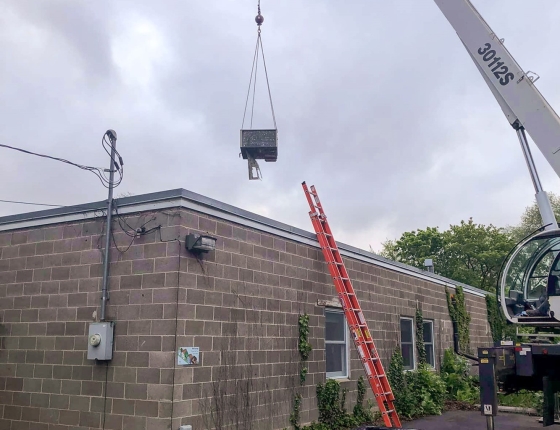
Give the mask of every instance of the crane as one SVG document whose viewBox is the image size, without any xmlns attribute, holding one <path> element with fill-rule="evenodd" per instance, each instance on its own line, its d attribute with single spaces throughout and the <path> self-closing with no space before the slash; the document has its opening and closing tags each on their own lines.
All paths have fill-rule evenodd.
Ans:
<svg viewBox="0 0 560 430">
<path fill-rule="evenodd" d="M 502 342 L 498 345 L 478 349 L 478 357 L 481 392 L 481 413 L 487 416 L 487 426 L 489 430 L 494 428 L 494 417 L 497 413 L 497 383 L 508 393 L 522 389 L 543 390 L 544 396 L 543 426 L 554 425 L 555 393 L 560 390 L 560 345 L 554 341 L 553 331 L 560 326 L 560 231 L 547 194 L 542 187 L 527 139 L 526 131 L 555 172 L 560 178 L 560 118 L 535 86 L 536 79 L 531 72 L 523 70 L 506 48 L 503 40 L 498 37 L 469 0 L 433 0 L 454 29 L 517 135 L 535 190 L 536 201 L 543 221 L 543 227 L 523 240 L 511 251 L 502 269 L 496 294 L 508 323 L 536 327 L 549 333 L 534 336 L 529 343 Z"/>
<path fill-rule="evenodd" d="M 526 130 L 558 176 L 560 176 L 560 118 L 535 86 L 536 80 L 532 74 L 523 70 L 506 48 L 503 40 L 496 35 L 469 0 L 434 0 L 454 29 L 496 99 L 507 119 L 517 134 L 535 190 L 536 199 L 543 222 L 543 228 L 522 242 L 512 251 L 501 275 L 501 283 L 498 291 L 503 312 L 509 322 L 522 325 L 547 327 L 560 326 L 560 290 L 558 283 L 560 272 L 560 232 L 547 194 L 542 187 L 526 136 Z"/>
</svg>

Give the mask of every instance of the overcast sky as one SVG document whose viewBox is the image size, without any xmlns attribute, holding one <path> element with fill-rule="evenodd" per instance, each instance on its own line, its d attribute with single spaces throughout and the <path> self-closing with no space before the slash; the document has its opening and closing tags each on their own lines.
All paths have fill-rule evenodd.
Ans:
<svg viewBox="0 0 560 430">
<path fill-rule="evenodd" d="M 125 160 L 125 176 L 115 195 L 144 193 L 183 188 L 311 231 L 307 204 L 300 185 L 303 180 L 316 185 L 338 240 L 366 249 L 379 249 L 382 241 L 418 228 L 437 226 L 443 229 L 464 219 L 501 226 L 517 223 L 524 208 L 532 202 L 534 193 L 517 138 L 450 24 L 432 0 L 262 0 L 264 48 L 279 133 L 279 154 L 277 163 L 260 162 L 263 181 L 248 181 L 247 163 L 239 157 L 239 134 L 256 38 L 256 0 L 117 0 L 48 1 L 3 0 L 0 4 L 0 143 L 57 156 L 87 165 L 106 166 L 108 161 L 99 141 L 108 127 L 118 131 L 118 147 Z M 560 110 L 560 2 L 553 0 L 472 0 L 477 8 L 525 70 L 535 71 L 542 77 L 536 84 L 553 107 Z M 69 205 L 105 199 L 106 191 L 94 175 L 63 164 L 1 149 L 0 165 L 1 199 Z M 254 128 L 272 125 L 262 72 L 258 78 Z M 560 181 L 533 144 L 533 151 L 545 189 L 560 194 Z M 1 203 L 1 216 L 42 208 Z"/>
</svg>

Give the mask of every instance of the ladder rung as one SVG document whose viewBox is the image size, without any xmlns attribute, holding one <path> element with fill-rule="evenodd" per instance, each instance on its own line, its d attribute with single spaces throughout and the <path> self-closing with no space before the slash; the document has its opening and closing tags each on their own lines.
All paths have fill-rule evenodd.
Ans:
<svg viewBox="0 0 560 430">
<path fill-rule="evenodd" d="M 379 408 L 382 413 L 384 423 L 388 427 L 401 427 L 399 418 L 394 406 L 394 395 L 389 384 L 372 336 L 366 323 L 356 295 L 353 291 L 348 275 L 345 269 L 332 270 L 331 264 L 335 267 L 345 267 L 335 240 L 331 231 L 327 217 L 323 209 L 317 192 L 313 186 L 310 191 L 304 181 L 303 186 L 309 204 L 312 223 L 337 291 L 341 300 L 347 321 L 354 321 L 352 328 L 355 345 L 358 351 Z"/>
</svg>

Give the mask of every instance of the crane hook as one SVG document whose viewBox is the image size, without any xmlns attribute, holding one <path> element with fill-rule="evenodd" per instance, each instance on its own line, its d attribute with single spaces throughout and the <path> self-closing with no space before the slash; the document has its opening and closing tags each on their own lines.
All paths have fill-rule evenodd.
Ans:
<svg viewBox="0 0 560 430">
<path fill-rule="evenodd" d="M 260 31 L 260 27 L 263 23 L 264 22 L 264 18 L 261 14 L 260 4 L 260 0 L 258 2 L 258 14 L 255 18 L 255 22 L 256 22 L 259 28 L 259 33 Z"/>
</svg>

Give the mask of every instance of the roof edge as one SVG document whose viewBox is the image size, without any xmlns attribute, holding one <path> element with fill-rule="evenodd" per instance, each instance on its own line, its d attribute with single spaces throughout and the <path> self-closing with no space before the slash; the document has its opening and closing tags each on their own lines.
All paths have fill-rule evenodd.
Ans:
<svg viewBox="0 0 560 430">
<path fill-rule="evenodd" d="M 122 214 L 152 209 L 174 207 L 183 207 L 263 231 L 278 235 L 313 246 L 319 247 L 315 234 L 305 230 L 271 219 L 185 189 L 181 188 L 114 199 Z M 84 204 L 76 205 L 0 217 L 0 231 L 6 231 L 37 226 L 94 218 L 107 209 L 107 200 Z M 461 286 L 465 291 L 477 296 L 485 296 L 489 292 L 408 265 L 390 260 L 368 251 L 363 250 L 341 242 L 337 242 L 342 253 L 349 257 L 356 258 L 365 262 L 373 263 L 402 273 L 450 287 Z"/>
</svg>

